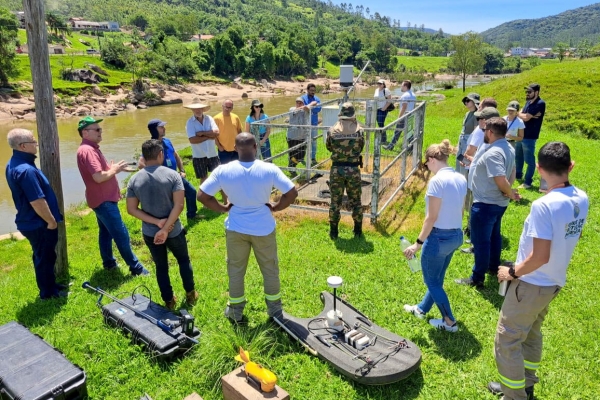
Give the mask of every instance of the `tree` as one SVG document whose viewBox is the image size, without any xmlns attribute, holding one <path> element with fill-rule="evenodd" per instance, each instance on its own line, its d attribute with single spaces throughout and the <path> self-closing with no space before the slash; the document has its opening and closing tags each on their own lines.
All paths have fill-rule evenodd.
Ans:
<svg viewBox="0 0 600 400">
<path fill-rule="evenodd" d="M 482 41 L 480 37 L 477 33 L 471 31 L 464 34 L 450 37 L 455 52 L 451 57 L 449 63 L 449 68 L 458 73 L 462 76 L 463 84 L 463 92 L 466 90 L 465 85 L 466 77 L 467 75 L 481 72 L 485 63 L 485 59 L 482 53 Z"/>
<path fill-rule="evenodd" d="M 19 23 L 14 14 L 7 10 L 0 7 L 0 84 L 3 86 L 7 86 L 10 78 L 16 77 L 18 74 L 18 66 L 15 49 Z"/>
<path fill-rule="evenodd" d="M 142 14 L 137 14 L 130 18 L 130 24 L 131 24 L 139 28 L 140 30 L 145 31 L 146 27 L 150 24 L 146 16 Z"/>
<path fill-rule="evenodd" d="M 580 58 L 582 59 L 590 57 L 591 45 L 590 41 L 586 39 L 584 39 L 578 44 L 577 49 L 577 54 L 578 52 Z"/>
<path fill-rule="evenodd" d="M 557 42 L 552 50 L 552 51 L 557 54 L 557 56 L 559 60 L 559 62 L 562 62 L 566 55 L 568 49 L 568 45 L 566 43 L 562 42 Z"/>
<path fill-rule="evenodd" d="M 482 53 L 485 59 L 485 63 L 482 71 L 486 74 L 497 74 L 501 73 L 504 65 L 504 55 L 502 50 L 490 45 L 484 44 L 482 47 Z"/>
</svg>

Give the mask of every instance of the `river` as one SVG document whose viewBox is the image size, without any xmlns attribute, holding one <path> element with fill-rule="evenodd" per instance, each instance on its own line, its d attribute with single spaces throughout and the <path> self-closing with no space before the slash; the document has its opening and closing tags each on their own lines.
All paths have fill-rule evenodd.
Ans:
<svg viewBox="0 0 600 400">
<path fill-rule="evenodd" d="M 156 107 L 132 112 L 123 112 L 116 116 L 105 117 L 101 125 L 103 129 L 103 140 L 99 145 L 107 160 L 132 162 L 137 160 L 134 156 L 141 154 L 141 144 L 150 137 L 147 124 L 150 119 L 158 118 L 167 122 L 167 136 L 178 150 L 190 146 L 184 129 L 186 122 L 191 116 L 192 112 L 179 104 Z M 70 118 L 57 120 L 60 143 L 61 170 L 65 208 L 84 202 L 85 187 L 76 164 L 76 153 L 81 140 L 77 130 L 78 118 Z M 0 234 L 17 231 L 14 222 L 16 212 L 10 190 L 7 184 L 4 169 L 13 152 L 5 140 L 8 131 L 15 128 L 23 128 L 32 130 L 37 138 L 37 127 L 35 122 L 7 121 L 0 125 L 0 165 L 4 166 L 0 179 Z M 277 115 L 288 111 L 290 107 L 295 105 L 295 96 L 280 96 L 263 99 L 265 113 L 269 115 Z M 234 100 L 234 112 L 244 121 L 249 112 L 251 100 Z M 212 107 L 207 114 L 214 115 L 221 111 L 221 103 L 209 103 Z M 119 173 L 118 178 L 120 183 L 127 177 L 128 173 Z M 325 98 L 335 98 L 341 94 L 319 96 Z M 363 94 L 372 93 L 371 89 Z M 39 168 L 39 158 L 36 163 Z"/>
<path fill-rule="evenodd" d="M 141 143 L 150 138 L 146 123 L 151 119 L 158 118 L 167 122 L 167 136 L 178 150 L 189 146 L 185 128 L 186 121 L 192 116 L 191 111 L 179 105 L 168 105 L 130 112 L 124 112 L 116 116 L 105 117 L 101 125 L 103 129 L 103 140 L 100 144 L 100 148 L 107 159 L 116 162 L 122 160 L 129 162 L 137 161 L 135 155 L 141 154 Z M 71 118 L 57 120 L 60 143 L 61 170 L 65 208 L 84 202 L 84 184 L 79 173 L 76 162 L 76 152 L 81 141 L 77 129 L 78 118 Z M 14 221 L 16 211 L 4 172 L 0 176 L 0 234 L 17 231 Z M 14 128 L 32 129 L 37 137 L 36 122 L 9 121 L 0 125 L 0 165 L 5 167 L 12 153 L 5 139 L 8 132 Z M 295 103 L 296 96 L 280 96 L 263 99 L 265 113 L 275 115 L 287 112 Z M 234 101 L 234 112 L 244 121 L 249 112 L 251 99 Z M 375 88 L 369 88 L 353 93 L 351 97 L 372 97 Z M 208 102 L 212 107 L 207 114 L 214 115 L 221 111 L 221 103 Z M 412 88 L 415 90 L 430 89 L 432 85 L 426 82 Z M 341 92 L 329 95 L 318 96 L 322 99 L 341 97 Z M 391 93 L 395 96 L 401 95 L 400 87 L 393 87 Z M 122 173 L 117 176 L 120 183 L 127 177 L 128 173 Z M 35 163 L 39 166 L 39 160 Z"/>
</svg>

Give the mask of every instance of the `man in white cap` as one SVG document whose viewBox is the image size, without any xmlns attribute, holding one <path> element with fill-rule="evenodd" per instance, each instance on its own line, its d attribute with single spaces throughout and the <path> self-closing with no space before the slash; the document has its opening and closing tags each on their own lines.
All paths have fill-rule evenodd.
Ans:
<svg viewBox="0 0 600 400">
<path fill-rule="evenodd" d="M 200 180 L 200 184 L 206 180 L 208 173 L 213 171 L 220 163 L 216 149 L 215 140 L 219 135 L 219 130 L 212 117 L 203 114 L 210 109 L 210 106 L 200 103 L 195 103 L 184 106 L 184 107 L 192 110 L 194 115 L 186 122 L 186 132 L 191 144 L 193 160 L 193 165 L 196 178 Z"/>
</svg>

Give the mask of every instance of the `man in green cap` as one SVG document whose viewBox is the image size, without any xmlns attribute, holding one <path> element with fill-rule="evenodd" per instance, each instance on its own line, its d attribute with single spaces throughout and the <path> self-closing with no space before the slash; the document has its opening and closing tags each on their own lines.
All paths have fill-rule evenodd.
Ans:
<svg viewBox="0 0 600 400">
<path fill-rule="evenodd" d="M 108 270 L 118 267 L 113 254 L 112 242 L 114 241 L 122 257 L 129 267 L 131 274 L 135 276 L 140 275 L 150 275 L 131 249 L 129 234 L 122 220 L 118 205 L 120 198 L 120 190 L 116 175 L 120 172 L 127 171 L 127 164 L 123 159 L 117 163 L 108 162 L 98 147 L 102 139 L 102 128 L 98 125 L 102 120 L 87 116 L 79 121 L 78 130 L 82 140 L 77 152 L 77 162 L 79 170 L 86 187 L 86 200 L 90 208 L 95 212 L 99 228 L 99 248 L 104 268 Z"/>
<path fill-rule="evenodd" d="M 329 213 L 330 229 L 329 235 L 332 240 L 338 239 L 338 228 L 344 190 L 347 194 L 349 207 L 352 211 L 352 216 L 354 223 L 354 236 L 359 238 L 362 234 L 361 178 L 362 156 L 361 154 L 365 144 L 365 140 L 363 132 L 355 117 L 355 109 L 351 102 L 342 104 L 337 123 L 329 129 L 326 142 L 326 148 L 332 153 L 331 157 L 332 163 L 329 183 L 331 198 Z"/>
</svg>

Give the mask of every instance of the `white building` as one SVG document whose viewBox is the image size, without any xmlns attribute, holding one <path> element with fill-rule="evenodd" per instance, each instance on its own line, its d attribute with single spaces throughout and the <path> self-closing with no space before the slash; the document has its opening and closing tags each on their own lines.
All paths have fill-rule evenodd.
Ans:
<svg viewBox="0 0 600 400">
<path fill-rule="evenodd" d="M 535 50 L 530 48 L 516 47 L 510 49 L 510 52 L 511 56 L 515 56 L 526 57 L 532 56 L 535 54 Z"/>
</svg>

